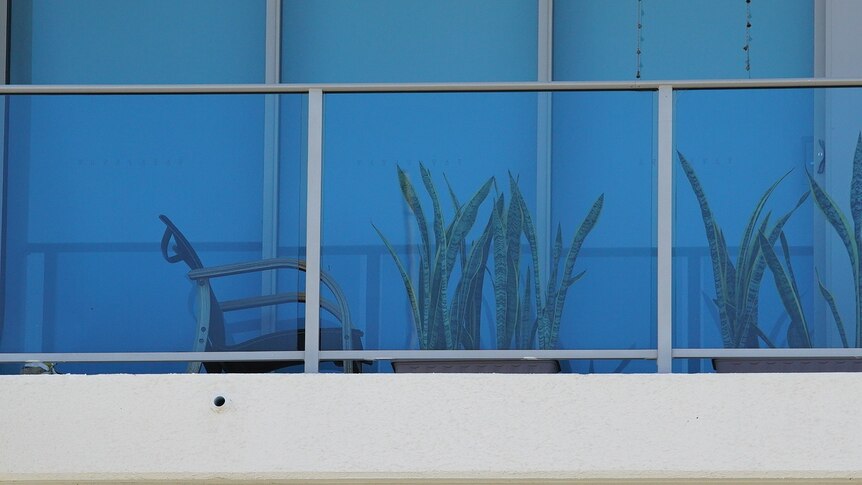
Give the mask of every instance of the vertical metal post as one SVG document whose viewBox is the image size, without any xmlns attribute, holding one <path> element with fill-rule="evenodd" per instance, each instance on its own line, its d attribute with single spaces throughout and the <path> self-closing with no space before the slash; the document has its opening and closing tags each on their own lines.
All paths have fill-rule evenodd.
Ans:
<svg viewBox="0 0 862 485">
<path fill-rule="evenodd" d="M 553 0 L 539 0 L 538 5 L 538 36 L 537 81 L 542 82 L 548 82 L 552 80 L 553 72 Z"/>
<path fill-rule="evenodd" d="M 673 240 L 672 225 L 672 192 L 673 188 L 672 169 L 673 103 L 673 90 L 671 86 L 660 86 L 658 92 L 658 143 L 657 162 L 658 166 L 657 189 L 657 352 L 657 373 L 668 373 L 672 371 L 672 245 Z"/>
<path fill-rule="evenodd" d="M 539 255 L 539 266 L 547 276 L 549 269 L 548 249 L 551 239 L 551 188 L 552 152 L 552 92 L 537 93 L 537 132 L 536 145 L 537 151 L 536 166 L 537 202 L 536 223 L 540 246 Z M 553 0 L 538 0 L 538 41 L 537 64 L 537 81 L 542 82 L 552 81 L 553 65 Z"/>
<path fill-rule="evenodd" d="M 6 203 L 7 197 L 6 170 L 8 154 L 8 96 L 0 96 L 0 134 L 2 145 L 0 149 L 0 298 L 5 300 L 6 290 L 6 253 L 5 249 L 6 241 Z M 1 84 L 8 84 L 10 79 L 9 67 L 10 63 L 8 56 L 11 35 L 10 16 L 10 4 L 8 0 L 0 0 L 0 68 Z M 5 320 L 5 301 L 0 305 L 0 328 L 2 328 Z"/>
<path fill-rule="evenodd" d="M 823 184 L 827 174 L 818 174 L 820 161 L 825 161 L 827 140 L 832 141 L 827 126 L 828 115 L 831 111 L 831 89 L 813 89 L 814 109 L 813 130 L 811 142 L 811 153 L 806 155 L 806 160 L 809 155 L 814 163 L 806 169 Z M 837 249 L 831 244 L 834 240 L 827 236 L 831 229 L 821 211 L 815 209 L 811 221 L 811 227 L 814 267 L 819 269 L 820 276 L 829 281 L 833 279 L 833 248 Z M 833 5 L 825 0 L 814 0 L 814 63 L 813 70 L 814 76 L 820 78 L 827 77 L 827 47 L 830 29 L 827 21 Z M 826 301 L 821 298 L 814 298 L 813 308 L 814 322 L 824 322 L 831 318 Z M 836 327 L 826 326 L 826 343 L 838 342 L 839 336 Z M 819 283 L 812 274 L 811 283 L 813 287 L 818 287 Z"/>
<path fill-rule="evenodd" d="M 276 258 L 278 249 L 279 215 L 279 94 L 268 94 L 263 96 L 265 105 L 263 179 L 262 224 L 262 258 Z M 265 65 L 265 83 L 270 84 L 280 83 L 280 46 L 281 0 L 267 0 L 266 16 Z M 276 330 L 277 308 L 273 306 L 262 308 L 262 333 L 270 333 Z M 262 275 L 262 294 L 274 294 L 277 290 L 277 271 L 264 271 Z"/>
<path fill-rule="evenodd" d="M 308 140 L 307 144 L 308 160 L 307 202 L 306 279 L 305 332 L 305 373 L 317 373 L 319 369 L 319 330 L 320 324 L 319 315 L 320 293 L 321 247 L 322 158 L 323 144 L 323 92 L 318 89 L 311 89 L 308 95 Z"/>
</svg>

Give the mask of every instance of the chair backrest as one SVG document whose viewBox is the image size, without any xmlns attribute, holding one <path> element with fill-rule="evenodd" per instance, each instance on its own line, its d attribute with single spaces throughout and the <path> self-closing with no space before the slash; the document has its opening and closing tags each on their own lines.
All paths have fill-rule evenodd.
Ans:
<svg viewBox="0 0 862 485">
<path fill-rule="evenodd" d="M 170 263 L 175 263 L 183 260 L 191 269 L 202 269 L 203 265 L 200 259 L 191 245 L 182 233 L 170 219 L 164 215 L 159 215 L 159 219 L 166 225 L 166 228 L 161 241 L 161 249 L 163 257 Z M 174 248 L 170 248 L 170 242 L 172 238 L 175 242 Z M 170 254 L 170 249 L 173 249 L 174 254 Z"/>
<path fill-rule="evenodd" d="M 204 267 L 199 257 L 194 249 L 183 234 L 167 216 L 161 214 L 159 218 L 166 226 L 161 242 L 161 251 L 164 259 L 170 263 L 185 262 L 190 270 L 200 269 Z M 223 348 L 225 344 L 224 316 L 214 292 L 210 288 L 210 312 L 206 346 L 206 350 Z M 170 245 L 173 239 L 174 244 Z"/>
</svg>

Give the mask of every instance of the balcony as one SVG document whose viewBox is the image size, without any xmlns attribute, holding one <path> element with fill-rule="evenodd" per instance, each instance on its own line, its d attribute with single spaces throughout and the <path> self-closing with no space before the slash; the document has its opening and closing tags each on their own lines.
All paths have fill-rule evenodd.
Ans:
<svg viewBox="0 0 862 485">
<path fill-rule="evenodd" d="M 859 127 L 854 126 L 859 82 L 850 80 L 758 80 L 618 83 L 494 83 L 333 85 L 11 86 L 3 89 L 8 113 L 5 267 L 6 303 L 0 355 L 5 373 L 17 373 L 25 361 L 51 362 L 67 373 L 178 372 L 194 361 L 301 359 L 305 372 L 340 371 L 329 363 L 346 359 L 366 361 L 363 372 L 390 372 L 392 359 L 558 359 L 564 372 L 712 372 L 714 358 L 859 358 L 852 263 L 824 203 L 829 197 L 850 222 L 850 182 Z M 225 325 L 229 340 L 240 341 L 274 331 L 305 329 L 306 346 L 238 354 L 194 352 L 197 310 L 186 271 L 161 260 L 159 213 L 170 214 L 194 244 L 206 266 L 275 257 L 307 260 L 307 273 L 247 275 L 212 282 L 214 292 L 225 298 L 289 291 L 306 293 L 307 304 L 234 313 Z M 317 329 L 336 325 L 318 303 L 331 296 L 316 283 L 320 270 L 332 275 L 344 292 L 362 347 L 317 350 Z M 435 256 L 441 241 L 437 226 L 449 227 L 472 198 L 475 206 L 443 270 Z M 717 283 L 715 247 L 736 272 Z M 705 205 L 723 240 L 707 231 Z M 483 241 L 486 253 L 468 265 Z M 441 275 L 434 289 L 421 283 Z M 816 186 L 821 197 L 806 196 Z"/>
</svg>

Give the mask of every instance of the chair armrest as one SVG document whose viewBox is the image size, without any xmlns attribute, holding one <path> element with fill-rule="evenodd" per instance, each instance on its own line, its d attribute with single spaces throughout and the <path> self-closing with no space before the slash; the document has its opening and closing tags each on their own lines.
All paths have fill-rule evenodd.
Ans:
<svg viewBox="0 0 862 485">
<path fill-rule="evenodd" d="M 207 279 L 269 270 L 282 269 L 296 269 L 302 271 L 306 271 L 306 266 L 305 261 L 292 258 L 273 258 L 242 263 L 238 263 L 191 270 L 188 274 L 189 278 L 196 281 Z"/>
<path fill-rule="evenodd" d="M 208 286 L 208 279 L 270 270 L 287 269 L 294 269 L 304 272 L 306 271 L 306 260 L 291 258 L 271 258 L 262 260 L 224 265 L 192 270 L 188 273 L 189 278 L 201 285 Z M 333 277 L 321 268 L 320 275 L 321 282 L 332 292 L 336 299 L 338 311 L 334 312 L 327 306 L 333 306 L 321 298 L 321 306 L 341 319 L 345 339 L 348 348 L 352 348 L 352 324 L 345 295 Z"/>
<path fill-rule="evenodd" d="M 306 299 L 305 292 L 289 292 L 284 293 L 224 301 L 220 303 L 221 310 L 226 312 L 233 311 L 271 306 L 288 303 L 305 303 Z M 320 302 L 322 308 L 336 317 L 339 321 L 343 321 L 343 316 L 338 305 L 321 297 Z"/>
</svg>

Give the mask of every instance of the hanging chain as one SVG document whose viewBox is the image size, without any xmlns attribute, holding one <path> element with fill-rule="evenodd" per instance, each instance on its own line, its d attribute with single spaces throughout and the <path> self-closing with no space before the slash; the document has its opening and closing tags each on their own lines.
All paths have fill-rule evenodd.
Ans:
<svg viewBox="0 0 862 485">
<path fill-rule="evenodd" d="M 642 23 L 643 7 L 642 0 L 637 0 L 637 18 L 636 31 L 637 35 L 636 50 L 636 79 L 641 79 L 641 71 L 642 65 L 641 60 L 642 48 L 641 50 L 642 34 Z"/>
<path fill-rule="evenodd" d="M 752 25 L 751 20 L 751 0 L 745 0 L 746 4 L 746 17 L 745 44 L 743 48 L 745 54 L 745 67 L 749 80 L 751 77 L 751 62 L 750 58 L 751 44 L 751 29 Z"/>
</svg>

